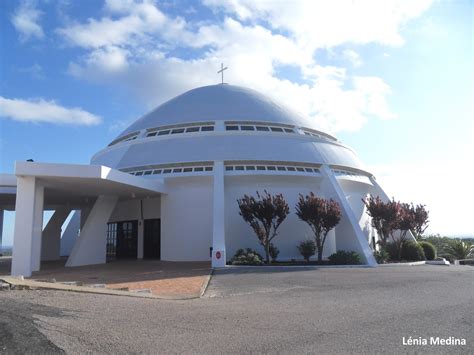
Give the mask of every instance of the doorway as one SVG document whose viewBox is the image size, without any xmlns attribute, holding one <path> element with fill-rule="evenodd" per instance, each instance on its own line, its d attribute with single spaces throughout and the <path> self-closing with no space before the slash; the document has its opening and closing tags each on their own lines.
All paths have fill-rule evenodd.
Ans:
<svg viewBox="0 0 474 355">
<path fill-rule="evenodd" d="M 116 249 L 116 259 L 127 258 L 137 258 L 137 220 L 133 221 L 125 221 L 116 223 L 117 232 Z"/>
<path fill-rule="evenodd" d="M 160 259 L 161 255 L 161 219 L 148 219 L 144 221 L 144 247 L 143 254 L 144 258 Z"/>
</svg>

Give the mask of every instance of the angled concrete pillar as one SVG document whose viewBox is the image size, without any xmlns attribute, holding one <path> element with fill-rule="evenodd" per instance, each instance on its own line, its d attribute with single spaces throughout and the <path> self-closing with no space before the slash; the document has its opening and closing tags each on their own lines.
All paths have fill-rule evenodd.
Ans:
<svg viewBox="0 0 474 355">
<path fill-rule="evenodd" d="M 225 205 L 224 182 L 224 165 L 223 161 L 216 161 L 214 164 L 213 193 L 213 242 L 212 263 L 212 267 L 225 267 L 226 263 L 225 242 Z"/>
<path fill-rule="evenodd" d="M 67 225 L 66 229 L 62 235 L 60 242 L 60 256 L 69 256 L 79 233 L 80 228 L 81 212 L 80 210 L 75 210 L 72 217 Z"/>
<path fill-rule="evenodd" d="M 44 189 L 34 177 L 27 177 L 17 176 L 17 191 L 15 211 L 16 211 L 14 228 L 13 251 L 12 265 L 11 274 L 16 276 L 22 275 L 27 277 L 31 276 L 32 272 L 39 270 L 40 266 L 41 241 L 43 217 L 43 211 Z"/>
<path fill-rule="evenodd" d="M 43 231 L 42 235 L 41 254 L 41 261 L 59 260 L 60 256 L 61 230 L 62 226 L 72 209 L 65 207 L 56 210 L 51 217 Z"/>
<path fill-rule="evenodd" d="M 327 196 L 338 202 L 341 208 L 342 217 L 340 223 L 335 227 L 336 243 L 337 250 L 355 251 L 360 255 L 365 263 L 371 266 L 377 266 L 373 253 L 354 213 L 347 200 L 343 190 L 339 184 L 333 172 L 330 167 L 326 165 L 322 165 L 320 169 L 323 179 L 323 184 L 325 184 L 328 192 Z"/>
<path fill-rule="evenodd" d="M 89 213 L 83 225 L 66 264 L 67 267 L 106 263 L 106 240 L 107 224 L 119 197 L 111 196 L 99 196 Z"/>
</svg>

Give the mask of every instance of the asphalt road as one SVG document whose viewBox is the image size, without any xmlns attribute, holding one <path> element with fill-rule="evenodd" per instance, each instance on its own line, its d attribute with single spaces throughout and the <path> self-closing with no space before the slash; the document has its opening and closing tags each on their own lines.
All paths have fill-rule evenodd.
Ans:
<svg viewBox="0 0 474 355">
<path fill-rule="evenodd" d="M 265 269 L 219 272 L 213 278 L 204 299 L 181 301 L 156 300 L 39 290 L 33 291 L 0 291 L 0 353 L 52 353 L 64 351 L 68 353 L 259 353 L 419 353 L 474 354 L 474 268 L 467 266 L 423 266 L 399 267 L 368 269 L 335 269 L 272 271 Z M 403 346 L 402 337 L 425 338 L 444 337 L 466 338 L 467 346 Z"/>
</svg>

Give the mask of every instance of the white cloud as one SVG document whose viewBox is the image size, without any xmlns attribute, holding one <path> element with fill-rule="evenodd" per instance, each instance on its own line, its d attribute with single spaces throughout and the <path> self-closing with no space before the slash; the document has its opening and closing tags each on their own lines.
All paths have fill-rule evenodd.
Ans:
<svg viewBox="0 0 474 355">
<path fill-rule="evenodd" d="M 352 0 L 328 1 L 303 0 L 297 1 L 240 0 L 222 1 L 218 0 L 204 0 L 204 3 L 211 7 L 234 15 L 243 20 L 257 21 L 262 19 L 268 22 L 272 28 L 288 31 L 300 42 L 312 47 L 331 47 L 350 42 L 358 44 L 364 44 L 372 42 L 396 46 L 403 44 L 403 39 L 399 33 L 399 28 L 407 21 L 420 15 L 431 5 L 432 0 L 387 0 L 383 1 L 375 0 L 356 1 Z"/>
<path fill-rule="evenodd" d="M 345 58 L 351 62 L 354 67 L 360 67 L 363 63 L 363 62 L 358 53 L 353 50 L 347 49 L 342 51 L 342 53 Z"/>
<path fill-rule="evenodd" d="M 70 63 L 69 72 L 76 77 L 100 83 L 122 86 L 138 95 L 150 108 L 184 91 L 197 86 L 219 83 L 217 69 L 222 61 L 229 66 L 225 82 L 254 88 L 312 119 L 316 127 L 334 132 L 359 130 L 371 117 L 386 119 L 395 117 L 387 102 L 391 87 L 380 78 L 371 76 L 353 77 L 346 68 L 319 64 L 313 55 L 318 48 L 328 50 L 336 46 L 342 46 L 336 53 L 356 66 L 361 65 L 362 59 L 353 49 L 342 48 L 344 43 L 361 44 L 375 42 L 393 46 L 403 44 L 399 28 L 409 19 L 419 16 L 429 5 L 429 1 L 388 3 L 372 2 L 345 2 L 336 4 L 310 1 L 292 2 L 262 2 L 233 0 L 225 2 L 205 1 L 214 11 L 225 11 L 228 15 L 221 20 L 201 23 L 187 22 L 182 18 L 168 16 L 152 1 L 108 0 L 104 8 L 104 16 L 80 23 L 76 22 L 57 30 L 71 45 L 83 48 L 86 54 Z M 291 81 L 278 76 L 276 69 L 280 65 L 293 66 L 301 72 L 301 78 Z M 181 56 L 175 49 L 185 49 L 186 54 Z"/>
<path fill-rule="evenodd" d="M 33 37 L 40 39 L 44 38 L 44 33 L 42 28 L 39 23 L 40 18 L 43 13 L 36 8 L 36 1 L 32 0 L 23 0 L 17 9 L 14 13 L 11 18 L 12 23 L 17 31 L 19 32 L 21 40 L 27 40 Z"/>
<path fill-rule="evenodd" d="M 18 121 L 29 122 L 43 122 L 57 124 L 82 125 L 96 125 L 101 122 L 101 118 L 80 108 L 67 108 L 59 105 L 55 102 L 42 99 L 29 100 L 17 99 L 9 99 L 0 96 L 0 117 L 7 118 Z"/>
</svg>

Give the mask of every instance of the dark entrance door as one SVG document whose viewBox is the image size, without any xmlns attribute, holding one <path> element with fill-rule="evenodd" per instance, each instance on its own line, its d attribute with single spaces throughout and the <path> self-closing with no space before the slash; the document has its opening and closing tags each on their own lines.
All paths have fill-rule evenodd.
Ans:
<svg viewBox="0 0 474 355">
<path fill-rule="evenodd" d="M 143 249 L 144 258 L 151 258 L 160 259 L 161 249 L 161 223 L 160 219 L 148 219 L 144 221 L 144 251 Z"/>
<path fill-rule="evenodd" d="M 116 258 L 137 258 L 137 221 L 124 221 L 122 222 L 117 222 L 117 237 L 116 254 Z"/>
</svg>

